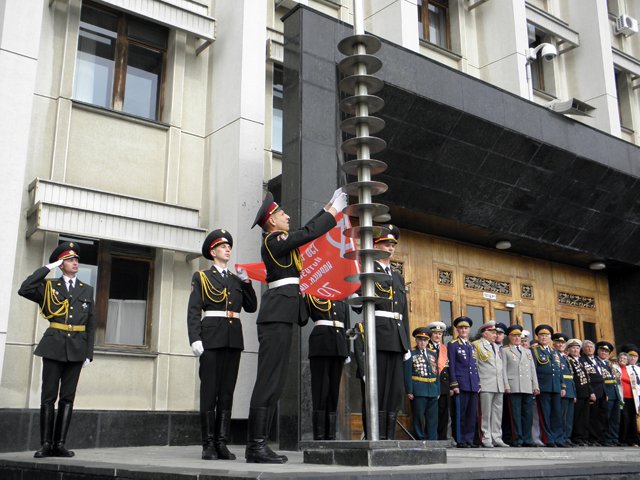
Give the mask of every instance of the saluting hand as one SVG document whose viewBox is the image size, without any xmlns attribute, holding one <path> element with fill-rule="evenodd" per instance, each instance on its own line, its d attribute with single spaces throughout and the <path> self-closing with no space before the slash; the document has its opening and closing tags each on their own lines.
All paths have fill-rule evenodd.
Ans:
<svg viewBox="0 0 640 480">
<path fill-rule="evenodd" d="M 53 270 L 58 267 L 63 263 L 63 259 L 61 259 L 54 262 L 46 265 L 46 266 L 50 271 Z"/>
</svg>

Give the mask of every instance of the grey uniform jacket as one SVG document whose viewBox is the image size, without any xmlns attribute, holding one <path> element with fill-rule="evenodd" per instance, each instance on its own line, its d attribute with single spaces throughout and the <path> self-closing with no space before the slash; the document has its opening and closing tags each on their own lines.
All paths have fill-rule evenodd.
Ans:
<svg viewBox="0 0 640 480">
<path fill-rule="evenodd" d="M 505 383 L 507 382 L 506 373 L 503 367 L 503 361 L 499 346 L 494 344 L 495 352 L 490 343 L 486 339 L 482 338 L 472 343 L 474 356 L 476 359 L 480 380 L 481 392 L 495 392 L 500 393 L 505 391 Z"/>
<path fill-rule="evenodd" d="M 507 377 L 507 384 L 511 393 L 523 393 L 532 394 L 534 390 L 539 390 L 538 381 L 534 362 L 532 352 L 524 347 L 520 347 L 520 353 L 514 344 L 507 347 L 503 347 L 502 352 L 503 362 Z"/>
</svg>

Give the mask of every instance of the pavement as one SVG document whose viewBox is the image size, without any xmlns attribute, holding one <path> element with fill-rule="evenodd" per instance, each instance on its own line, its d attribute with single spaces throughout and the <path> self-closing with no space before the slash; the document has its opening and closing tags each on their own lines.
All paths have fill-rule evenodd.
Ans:
<svg viewBox="0 0 640 480">
<path fill-rule="evenodd" d="M 640 449 L 631 447 L 539 448 L 447 449 L 447 464 L 441 464 L 386 467 L 356 467 L 303 464 L 303 452 L 284 452 L 289 458 L 288 463 L 282 465 L 254 464 L 244 463 L 244 446 L 230 446 L 231 451 L 239 458 L 234 461 L 206 461 L 200 459 L 200 446 L 149 446 L 137 447 L 86 449 L 74 449 L 76 456 L 72 458 L 57 458 L 33 459 L 33 452 L 0 453 L 0 479 L 36 480 L 41 478 L 72 479 L 104 479 L 108 478 L 170 480 L 254 479 L 273 478 L 283 479 L 322 478 L 353 480 L 367 477 L 397 479 L 423 479 L 446 480 L 547 478 L 578 479 L 640 479 Z"/>
</svg>

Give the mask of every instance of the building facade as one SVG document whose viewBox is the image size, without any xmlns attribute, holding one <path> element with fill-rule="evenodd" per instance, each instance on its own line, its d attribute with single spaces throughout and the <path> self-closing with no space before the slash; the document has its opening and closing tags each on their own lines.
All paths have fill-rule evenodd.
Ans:
<svg viewBox="0 0 640 480">
<path fill-rule="evenodd" d="M 31 354 L 46 326 L 35 306 L 15 294 L 22 280 L 45 261 L 58 242 L 74 238 L 82 247 L 83 279 L 96 286 L 98 329 L 95 360 L 82 374 L 76 402 L 78 417 L 70 435 L 90 446 L 197 442 L 198 363 L 190 352 L 186 331 L 186 305 L 192 273 L 207 266 L 198 253 L 206 231 L 222 226 L 234 233 L 233 263 L 259 260 L 259 233 L 249 229 L 267 184 L 277 193 L 295 224 L 307 220 L 345 179 L 339 165 L 349 158 L 340 151 L 337 42 L 350 33 L 351 0 L 142 0 L 56 0 L 27 3 L 9 0 L 0 7 L 0 71 L 0 94 L 6 109 L 0 124 L 5 169 L 2 251 L 6 289 L 0 298 L 0 424 L 20 433 L 20 449 L 36 446 L 41 363 Z M 477 320 L 550 324 L 575 336 L 600 340 L 640 340 L 640 328 L 633 320 L 640 296 L 640 227 L 640 34 L 635 33 L 640 7 L 634 0 L 372 0 L 364 2 L 367 31 L 383 39 L 381 50 L 385 129 L 379 134 L 388 144 L 380 156 L 390 167 L 378 178 L 391 186 L 381 201 L 391 207 L 392 221 L 403 229 L 397 260 L 410 284 L 412 327 L 465 314 Z M 289 382 L 279 410 L 280 444 L 292 448 L 310 435 L 308 371 L 305 328 L 294 340 Z M 236 441 L 241 442 L 256 365 L 257 342 L 254 315 L 243 315 L 245 345 L 234 405 Z M 345 387 L 342 437 L 357 436 L 359 408 Z M 510 250 L 496 250 L 498 242 L 510 242 Z"/>
</svg>

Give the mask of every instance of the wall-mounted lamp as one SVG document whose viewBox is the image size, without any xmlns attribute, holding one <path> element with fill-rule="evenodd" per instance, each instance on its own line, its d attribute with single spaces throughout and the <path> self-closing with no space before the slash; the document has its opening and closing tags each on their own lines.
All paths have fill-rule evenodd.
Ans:
<svg viewBox="0 0 640 480">
<path fill-rule="evenodd" d="M 516 306 L 517 305 L 513 302 L 506 302 L 505 305 L 506 308 L 510 309 L 514 309 Z"/>
<path fill-rule="evenodd" d="M 506 250 L 510 248 L 511 248 L 512 245 L 510 241 L 506 240 L 500 240 L 496 242 L 495 247 L 497 249 L 502 250 Z"/>
<path fill-rule="evenodd" d="M 589 264 L 589 269 L 594 270 L 602 270 L 606 268 L 606 264 L 605 263 L 600 261 L 596 261 Z"/>
</svg>

